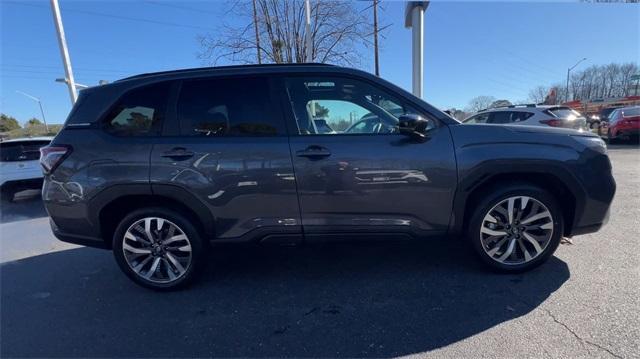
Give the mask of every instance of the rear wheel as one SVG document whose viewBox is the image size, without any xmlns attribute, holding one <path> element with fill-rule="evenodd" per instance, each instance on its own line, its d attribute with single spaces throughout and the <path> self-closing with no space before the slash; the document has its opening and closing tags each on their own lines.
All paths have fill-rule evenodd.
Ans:
<svg viewBox="0 0 640 359">
<path fill-rule="evenodd" d="M 563 231 L 563 219 L 561 210 L 556 200 L 552 194 L 539 187 L 527 184 L 521 184 L 498 188 L 494 188 L 493 192 L 481 200 L 474 213 L 470 222 L 468 235 L 476 252 L 485 263 L 494 269 L 506 272 L 516 272 L 525 271 L 540 265 L 550 257 L 558 247 Z"/>
<path fill-rule="evenodd" d="M 113 251 L 117 262 L 126 275 L 138 284 L 150 288 L 160 290 L 174 289 L 188 284 L 197 273 L 201 263 L 204 250 L 201 237 L 195 227 L 187 218 L 176 212 L 162 208 L 148 208 L 134 211 L 123 219 L 116 229 L 113 240 Z"/>
</svg>

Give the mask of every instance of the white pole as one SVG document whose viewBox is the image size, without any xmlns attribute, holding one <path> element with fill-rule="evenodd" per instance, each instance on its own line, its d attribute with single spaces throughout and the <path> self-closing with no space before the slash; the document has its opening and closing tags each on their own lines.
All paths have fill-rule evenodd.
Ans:
<svg viewBox="0 0 640 359">
<path fill-rule="evenodd" d="M 48 134 L 49 130 L 46 120 L 43 108 L 42 103 L 40 99 L 36 97 L 21 91 L 16 90 L 16 92 L 25 96 L 37 102 L 39 106 L 41 113 L 43 121 L 45 128 L 45 130 Z"/>
<path fill-rule="evenodd" d="M 313 61 L 312 53 L 312 49 L 311 26 L 311 9 L 309 0 L 305 0 L 306 15 L 305 34 L 306 46 L 305 61 L 309 63 Z"/>
<path fill-rule="evenodd" d="M 53 16 L 58 38 L 58 41 L 65 70 L 66 78 L 72 105 L 74 105 L 77 99 L 77 95 L 75 87 L 75 82 L 72 69 L 69 55 L 63 26 L 59 7 L 58 0 L 50 0 L 52 9 Z"/>
<path fill-rule="evenodd" d="M 412 10 L 411 18 L 412 36 L 412 71 L 413 75 L 412 84 L 412 90 L 414 95 L 421 98 L 423 97 L 423 50 L 424 22 L 424 8 L 421 6 L 415 6 Z"/>
</svg>

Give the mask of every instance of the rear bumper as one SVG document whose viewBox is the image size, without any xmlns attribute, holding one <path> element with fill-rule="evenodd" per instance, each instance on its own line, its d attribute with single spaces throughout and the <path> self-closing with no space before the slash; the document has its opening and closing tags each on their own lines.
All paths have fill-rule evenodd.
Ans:
<svg viewBox="0 0 640 359">
<path fill-rule="evenodd" d="M 91 247 L 105 249 L 110 249 L 110 245 L 101 238 L 97 237 L 87 236 L 74 234 L 64 233 L 62 232 L 51 218 L 49 221 L 53 233 L 55 237 L 61 241 L 74 244 Z"/>
</svg>

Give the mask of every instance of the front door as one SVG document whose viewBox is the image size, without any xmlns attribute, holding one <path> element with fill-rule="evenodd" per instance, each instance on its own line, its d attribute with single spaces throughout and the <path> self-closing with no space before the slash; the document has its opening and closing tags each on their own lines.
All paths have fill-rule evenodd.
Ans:
<svg viewBox="0 0 640 359">
<path fill-rule="evenodd" d="M 307 237 L 368 232 L 387 236 L 391 234 L 416 235 L 443 234 L 448 227 L 456 181 L 456 172 L 453 143 L 447 127 L 431 118 L 427 140 L 418 142 L 398 133 L 398 119 L 402 114 L 413 113 L 430 118 L 395 94 L 358 78 L 320 77 L 290 77 L 283 82 L 291 107 L 292 134 L 290 140 L 300 204 L 303 229 Z"/>
</svg>

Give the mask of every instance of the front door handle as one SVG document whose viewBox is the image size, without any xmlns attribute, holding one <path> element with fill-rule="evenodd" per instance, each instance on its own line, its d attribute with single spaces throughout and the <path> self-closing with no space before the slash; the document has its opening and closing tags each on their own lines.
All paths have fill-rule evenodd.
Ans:
<svg viewBox="0 0 640 359">
<path fill-rule="evenodd" d="M 305 149 L 296 151 L 296 156 L 300 157 L 315 158 L 320 158 L 327 157 L 331 155 L 331 153 L 327 148 L 320 146 L 314 145 L 310 145 L 312 146 L 309 146 Z"/>
<path fill-rule="evenodd" d="M 172 148 L 171 150 L 164 152 L 161 156 L 161 157 L 168 158 L 176 160 L 185 160 L 194 156 L 195 152 L 189 151 L 182 147 L 175 147 L 177 148 Z"/>
</svg>

